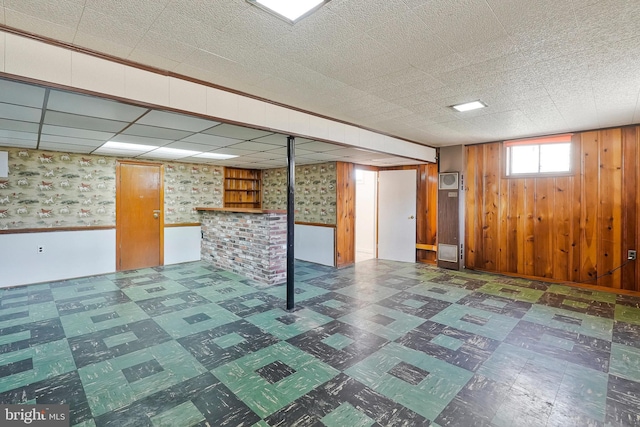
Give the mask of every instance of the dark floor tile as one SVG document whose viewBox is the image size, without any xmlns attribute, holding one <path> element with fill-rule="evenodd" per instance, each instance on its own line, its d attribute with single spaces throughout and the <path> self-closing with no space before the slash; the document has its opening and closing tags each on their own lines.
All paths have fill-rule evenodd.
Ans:
<svg viewBox="0 0 640 427">
<path fill-rule="evenodd" d="M 589 295 L 585 295 L 584 298 L 580 297 L 557 294 L 549 292 L 545 292 L 537 302 L 537 303 L 548 306 L 561 309 L 594 316 L 611 319 L 614 318 L 615 304 L 589 299 Z"/>
<path fill-rule="evenodd" d="M 640 348 L 640 325 L 627 323 L 620 321 L 615 321 L 613 328 L 613 336 L 612 341 L 618 343 L 638 348 Z"/>
<path fill-rule="evenodd" d="M 301 305 L 319 313 L 336 319 L 370 305 L 369 302 L 350 297 L 336 292 L 330 292 L 311 298 L 300 303 Z"/>
<path fill-rule="evenodd" d="M 151 319 L 143 320 L 120 326 L 118 326 L 92 333 L 70 338 L 68 340 L 69 345 L 75 361 L 77 368 L 79 368 L 143 349 L 157 345 L 172 339 L 164 330 Z M 110 347 L 105 343 L 105 339 L 118 335 L 123 334 L 129 332 L 133 333 L 137 339 L 116 346 Z"/>
<path fill-rule="evenodd" d="M 429 374 L 429 372 L 422 369 L 413 365 L 409 364 L 405 362 L 400 362 L 387 373 L 406 382 L 412 385 L 417 385 L 425 379 Z"/>
<path fill-rule="evenodd" d="M 22 287 L 23 291 L 14 293 L 12 292 L 9 293 L 5 292 L 0 299 L 0 310 L 19 307 L 23 307 L 35 304 L 40 304 L 46 302 L 53 301 L 53 296 L 50 289 L 46 289 L 34 291 L 27 290 L 27 287 Z M 26 297 L 27 301 L 18 300 Z"/>
<path fill-rule="evenodd" d="M 640 297 L 629 295 L 617 295 L 616 298 L 616 304 L 619 304 L 636 308 L 640 308 Z"/>
<path fill-rule="evenodd" d="M 125 275 L 129 274 L 134 277 L 124 277 L 113 280 L 115 284 L 122 289 L 125 289 L 130 287 L 150 285 L 151 284 L 156 284 L 165 281 L 170 280 L 165 276 L 160 273 L 152 273 L 145 275 L 137 275 L 137 270 L 129 270 L 131 271 L 120 272 L 119 275 Z"/>
<path fill-rule="evenodd" d="M 490 426 L 491 422 L 503 400 L 505 395 L 508 393 L 511 386 L 506 384 L 500 383 L 478 374 L 475 374 L 472 378 L 465 386 L 438 416 L 435 421 L 442 426 Z"/>
<path fill-rule="evenodd" d="M 192 324 L 198 323 L 204 321 L 212 319 L 207 314 L 203 313 L 199 313 L 199 314 L 194 315 L 183 318 L 187 323 Z"/>
<path fill-rule="evenodd" d="M 532 304 L 528 302 L 514 300 L 500 296 L 498 296 L 482 293 L 472 293 L 455 302 L 458 304 L 467 306 L 519 319 L 521 319 L 532 306 Z"/>
<path fill-rule="evenodd" d="M 0 354 L 13 352 L 19 350 L 50 342 L 57 341 L 64 338 L 65 334 L 59 318 L 50 319 L 2 328 L 0 328 L 0 337 L 15 334 L 22 332 L 29 331 L 31 337 L 17 341 L 0 345 Z"/>
<path fill-rule="evenodd" d="M 577 333 L 571 332 L 521 320 L 511 332 L 504 341 L 513 345 L 524 348 L 546 355 L 604 372 L 608 371 L 611 346 L 611 342 Z M 571 349 L 546 342 L 542 336 L 546 334 L 572 344 Z"/>
<path fill-rule="evenodd" d="M 33 369 L 33 362 L 32 358 L 28 358 L 22 360 L 8 363 L 0 366 L 0 378 L 6 377 L 12 375 L 31 370 Z"/>
<path fill-rule="evenodd" d="M 448 286 L 452 286 L 465 289 L 474 291 L 487 284 L 487 280 L 479 279 L 481 278 L 475 279 L 463 278 L 457 277 L 450 273 L 443 273 L 433 278 L 429 279 L 429 282 L 442 284 Z"/>
<path fill-rule="evenodd" d="M 153 359 L 127 368 L 121 369 L 123 374 L 129 383 L 132 383 L 160 372 L 164 371 L 163 367 L 156 361 L 158 360 Z"/>
<path fill-rule="evenodd" d="M 350 367 L 374 353 L 385 345 L 389 341 L 369 332 L 336 320 L 287 340 L 291 344 L 310 354 L 337 369 L 344 370 Z"/>
<path fill-rule="evenodd" d="M 618 426 L 636 426 L 640 425 L 640 383 L 632 381 L 610 374 L 609 377 L 607 399 L 607 422 L 612 425 Z"/>
<path fill-rule="evenodd" d="M 265 312 L 273 309 L 277 307 L 282 307 L 283 303 L 282 299 L 263 292 L 256 292 L 237 297 L 216 302 L 219 305 L 240 317 L 246 318 L 254 314 Z M 259 304 L 252 303 L 256 301 L 262 302 Z"/>
<path fill-rule="evenodd" d="M 271 384 L 275 384 L 283 379 L 288 377 L 296 372 L 296 370 L 284 363 L 278 360 L 275 361 L 256 370 L 255 372 L 268 382 Z"/>
<path fill-rule="evenodd" d="M 234 396 L 232 392 L 210 373 L 205 373 L 139 400 L 127 406 L 99 416 L 95 418 L 96 427 L 153 427 L 152 419 L 186 402 L 191 402 L 202 415 L 205 421 L 198 426 L 225 427 L 250 426 L 261 419 L 243 403 Z M 174 420 L 172 426 L 178 427 L 181 420 Z"/>
<path fill-rule="evenodd" d="M 56 305 L 60 316 L 62 316 L 87 311 L 91 311 L 102 308 L 129 302 L 130 298 L 122 291 L 118 290 L 93 294 L 89 296 L 80 296 L 72 298 L 56 301 Z M 102 297 L 103 301 L 84 305 L 88 298 L 94 299 Z"/>
<path fill-rule="evenodd" d="M 495 340 L 434 322 L 427 321 L 395 341 L 403 346 L 417 350 L 453 365 L 475 372 L 491 355 L 501 343 Z"/>
<path fill-rule="evenodd" d="M 160 297 L 143 300 L 136 302 L 148 315 L 152 317 L 174 312 L 206 304 L 210 304 L 211 302 L 205 298 L 191 291 L 187 291 Z M 181 300 L 181 302 L 174 304 L 173 300 Z"/>
<path fill-rule="evenodd" d="M 476 315 L 466 314 L 460 319 L 463 321 L 477 325 L 482 326 L 483 326 L 490 320 L 487 318 L 481 317 Z"/>
<path fill-rule="evenodd" d="M 11 390 L 6 392 L 0 393 L 0 402 L 7 404 L 24 404 L 34 401 L 38 404 L 65 404 L 69 405 L 70 413 L 70 424 L 74 425 L 91 419 L 91 413 L 81 381 L 77 371 L 67 373 Z"/>
<path fill-rule="evenodd" d="M 21 311 L 13 313 L 3 314 L 5 315 L 0 315 L 0 323 L 3 322 L 10 320 L 18 319 L 20 318 L 29 317 L 29 312 L 30 311 L 26 310 L 25 311 Z"/>
<path fill-rule="evenodd" d="M 344 374 L 340 374 L 265 419 L 270 426 L 287 427 L 291 426 L 302 427 L 319 427 L 325 425 L 321 420 L 329 418 L 332 422 L 326 424 L 346 426 L 352 425 L 357 421 L 361 421 L 356 425 L 368 425 L 376 427 L 426 427 L 430 425 L 430 421 L 374 391 Z M 363 419 L 369 419 L 366 424 Z"/>
<path fill-rule="evenodd" d="M 396 319 L 380 314 L 376 314 L 372 316 L 367 319 L 371 321 L 379 324 L 383 326 L 386 326 L 395 321 Z"/>
<path fill-rule="evenodd" d="M 110 320 L 115 319 L 120 317 L 118 313 L 116 312 L 108 312 L 110 313 L 106 313 L 99 315 L 92 316 L 90 317 L 93 323 L 99 323 Z"/>
<path fill-rule="evenodd" d="M 451 303 L 412 293 L 406 292 L 401 292 L 376 303 L 378 305 L 394 309 L 415 316 L 425 319 L 429 319 L 430 318 L 451 305 Z M 431 287 L 430 292 L 435 291 Z M 421 307 L 420 305 L 416 303 L 422 303 Z"/>
<path fill-rule="evenodd" d="M 231 361 L 248 354 L 270 346 L 280 341 L 279 339 L 267 333 L 250 323 L 244 320 L 239 320 L 219 327 L 184 337 L 177 340 L 180 344 L 192 354 L 206 369 L 211 370 L 226 364 Z M 235 334 L 239 337 L 236 341 L 232 341 L 230 345 L 223 344 L 222 340 L 231 334 Z"/>
<path fill-rule="evenodd" d="M 577 318 L 573 317 L 567 315 L 555 314 L 552 319 L 553 320 L 565 323 L 572 325 L 576 325 L 580 326 L 582 324 L 582 320 Z"/>
<path fill-rule="evenodd" d="M 207 287 L 213 285 L 231 281 L 231 279 L 220 274 L 216 273 L 212 273 L 206 275 L 187 277 L 189 278 L 181 278 L 176 280 L 176 282 L 185 287 L 192 290 L 195 289 Z"/>
</svg>

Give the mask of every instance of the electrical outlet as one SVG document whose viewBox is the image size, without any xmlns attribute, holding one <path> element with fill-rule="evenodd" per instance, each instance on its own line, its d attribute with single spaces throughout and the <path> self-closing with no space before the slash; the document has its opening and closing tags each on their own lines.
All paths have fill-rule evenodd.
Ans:
<svg viewBox="0 0 640 427">
<path fill-rule="evenodd" d="M 637 251 L 635 250 L 628 250 L 628 260 L 636 260 L 637 258 Z"/>
<path fill-rule="evenodd" d="M 38 254 L 44 253 L 44 247 L 42 246 L 38 246 L 37 249 L 37 253 L 40 253 Z"/>
</svg>

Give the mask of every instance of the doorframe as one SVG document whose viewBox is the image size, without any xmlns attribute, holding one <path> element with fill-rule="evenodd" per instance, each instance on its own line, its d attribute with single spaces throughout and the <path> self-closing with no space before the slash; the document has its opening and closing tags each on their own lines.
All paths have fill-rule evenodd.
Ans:
<svg viewBox="0 0 640 427">
<path fill-rule="evenodd" d="M 116 271 L 122 271 L 120 268 L 120 239 L 122 231 L 119 225 L 122 213 L 119 202 L 121 189 L 120 185 L 121 181 L 121 165 L 155 166 L 159 167 L 160 176 L 159 189 L 160 194 L 159 200 L 160 209 L 159 226 L 159 258 L 160 266 L 164 265 L 164 215 L 165 211 L 164 198 L 164 164 L 157 162 L 150 162 L 131 160 L 122 160 L 118 159 L 116 162 L 116 217 L 115 221 L 116 225 Z"/>
</svg>

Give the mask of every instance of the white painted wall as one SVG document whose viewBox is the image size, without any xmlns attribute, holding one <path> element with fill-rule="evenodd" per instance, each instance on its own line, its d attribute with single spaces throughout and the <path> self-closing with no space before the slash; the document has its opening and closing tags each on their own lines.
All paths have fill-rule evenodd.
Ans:
<svg viewBox="0 0 640 427">
<path fill-rule="evenodd" d="M 164 232 L 164 264 L 167 265 L 193 261 L 199 261 L 201 258 L 201 226 L 190 226 L 188 227 L 165 227 Z"/>
<path fill-rule="evenodd" d="M 356 240 L 356 262 L 363 261 L 369 259 L 376 258 L 376 227 L 377 195 L 377 172 L 373 171 L 356 170 L 356 199 L 355 206 L 356 212 L 355 216 Z"/>
<path fill-rule="evenodd" d="M 329 266 L 335 266 L 335 228 L 331 227 L 304 225 L 296 224 L 294 231 L 294 246 L 295 258 L 301 260 Z"/>
<path fill-rule="evenodd" d="M 115 271 L 115 229 L 102 230 L 8 234 L 0 234 L 0 288 L 17 285 L 43 282 L 108 273 Z M 36 253 L 39 246 L 43 246 L 43 253 Z"/>
</svg>

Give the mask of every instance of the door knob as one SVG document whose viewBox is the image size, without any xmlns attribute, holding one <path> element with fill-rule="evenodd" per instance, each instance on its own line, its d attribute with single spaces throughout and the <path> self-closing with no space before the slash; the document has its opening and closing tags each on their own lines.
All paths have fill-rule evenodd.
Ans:
<svg viewBox="0 0 640 427">
<path fill-rule="evenodd" d="M 154 219 L 158 219 L 159 218 L 160 210 L 153 210 L 153 215 Z"/>
<path fill-rule="evenodd" d="M 413 215 L 408 218 L 409 219 L 414 219 L 414 216 Z"/>
</svg>

